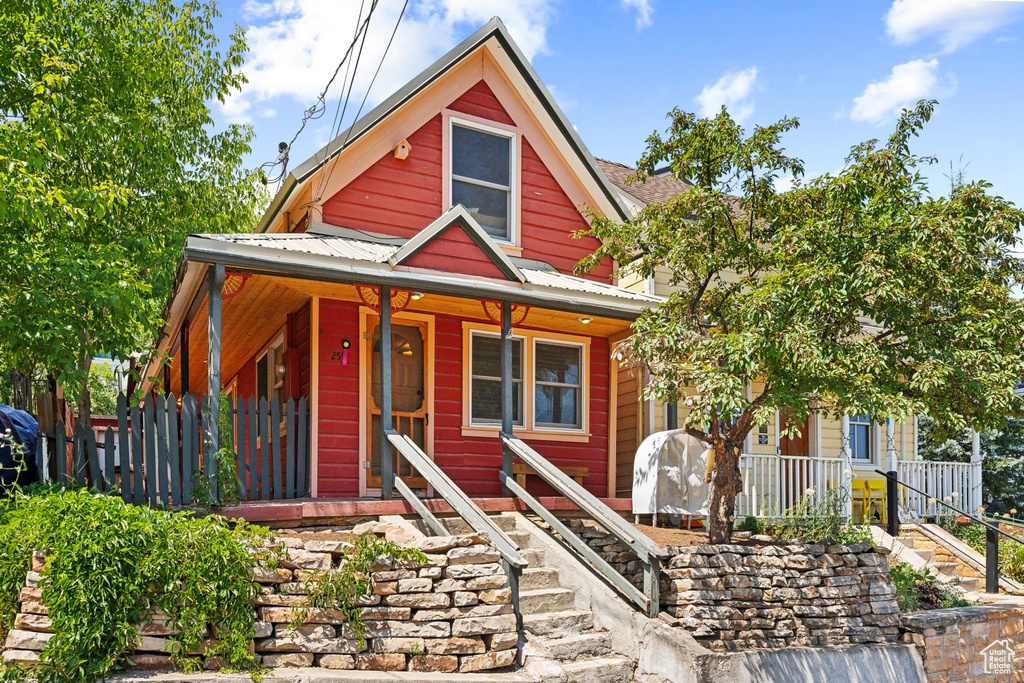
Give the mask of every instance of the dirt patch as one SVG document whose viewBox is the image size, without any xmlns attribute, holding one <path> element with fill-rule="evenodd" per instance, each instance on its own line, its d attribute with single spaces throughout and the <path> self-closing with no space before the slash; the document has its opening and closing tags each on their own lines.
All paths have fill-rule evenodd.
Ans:
<svg viewBox="0 0 1024 683">
<path fill-rule="evenodd" d="M 668 527 L 657 527 L 641 524 L 632 525 L 659 545 L 668 546 L 684 546 L 705 545 L 709 543 L 707 532 L 703 528 L 683 529 Z M 738 537 L 734 535 L 731 541 L 732 544 L 759 547 L 763 547 L 764 543 L 753 542 L 748 538 Z"/>
</svg>

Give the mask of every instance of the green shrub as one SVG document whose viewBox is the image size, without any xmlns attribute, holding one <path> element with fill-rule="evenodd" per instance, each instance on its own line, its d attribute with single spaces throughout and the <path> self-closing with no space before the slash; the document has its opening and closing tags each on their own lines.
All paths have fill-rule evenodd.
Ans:
<svg viewBox="0 0 1024 683">
<path fill-rule="evenodd" d="M 737 527 L 736 530 L 742 532 L 751 532 L 755 534 L 762 534 L 765 530 L 765 522 L 757 517 L 748 515 L 742 521 Z"/>
<path fill-rule="evenodd" d="M 816 499 L 814 489 L 808 489 L 796 504 L 786 510 L 780 515 L 772 515 L 776 519 L 770 526 L 771 533 L 782 539 L 810 543 L 829 541 L 842 544 L 848 544 L 871 541 L 870 526 L 855 524 L 846 518 L 846 508 L 848 493 L 840 488 L 827 489 L 820 499 Z"/>
<path fill-rule="evenodd" d="M 902 612 L 933 609 L 969 606 L 973 603 L 965 598 L 959 591 L 951 586 L 940 585 L 927 570 L 915 570 L 909 564 L 895 563 L 890 568 L 890 574 L 896 589 L 897 602 Z"/>
</svg>

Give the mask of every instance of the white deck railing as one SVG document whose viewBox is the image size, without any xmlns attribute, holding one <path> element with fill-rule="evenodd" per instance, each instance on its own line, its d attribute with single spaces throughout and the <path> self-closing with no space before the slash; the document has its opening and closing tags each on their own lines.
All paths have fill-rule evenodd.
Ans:
<svg viewBox="0 0 1024 683">
<path fill-rule="evenodd" d="M 848 515 L 852 514 L 852 474 L 848 464 L 841 458 L 744 454 L 739 458 L 743 487 L 736 500 L 735 514 L 738 520 L 748 515 L 762 518 L 779 516 L 798 503 L 804 495 L 810 494 L 815 502 L 820 502 L 828 490 L 842 489 Z M 920 517 L 937 513 L 932 497 L 973 513 L 981 503 L 980 465 L 956 462 L 900 461 L 897 466 L 897 479 L 927 493 L 922 495 L 901 486 L 899 505 L 905 511 L 914 512 Z"/>
<path fill-rule="evenodd" d="M 972 464 L 958 462 L 900 461 L 898 465 L 898 479 L 915 488 L 923 491 L 925 495 L 903 487 L 900 491 L 900 504 L 903 508 L 914 511 L 920 516 L 936 514 L 942 506 L 937 505 L 932 499 L 945 502 L 967 512 L 974 513 L 981 504 L 980 481 L 976 482 L 972 481 Z"/>
</svg>

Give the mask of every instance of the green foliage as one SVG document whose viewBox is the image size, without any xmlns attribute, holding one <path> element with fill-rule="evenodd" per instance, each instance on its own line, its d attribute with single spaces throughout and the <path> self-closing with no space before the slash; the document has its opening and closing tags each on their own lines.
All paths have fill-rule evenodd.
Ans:
<svg viewBox="0 0 1024 683">
<path fill-rule="evenodd" d="M 859 525 L 847 520 L 845 516 L 848 494 L 840 488 L 832 488 L 817 498 L 813 489 L 808 489 L 799 501 L 780 515 L 771 515 L 774 519 L 770 526 L 770 532 L 778 538 L 808 543 L 813 543 L 825 541 L 841 544 L 849 544 L 872 541 L 868 525 Z"/>
<path fill-rule="evenodd" d="M 0 358 L 29 373 L 42 364 L 77 401 L 86 389 L 92 357 L 103 354 L 123 359 L 151 342 L 160 326 L 163 305 L 170 292 L 185 235 L 194 232 L 249 231 L 266 196 L 255 174 L 242 166 L 254 133 L 249 127 L 217 126 L 210 111 L 214 101 L 223 101 L 246 81 L 240 71 L 246 46 L 240 28 L 221 46 L 214 29 L 218 14 L 211 0 L 67 0 L 60 2 L 5 0 L 0 9 L 0 266 Z"/>
<path fill-rule="evenodd" d="M 207 653 L 223 657 L 233 668 L 258 669 L 256 658 L 248 651 L 255 623 L 252 602 L 260 590 L 249 574 L 256 561 L 247 549 L 266 545 L 270 538 L 267 530 L 215 516 L 196 518 L 189 512 L 156 511 L 123 503 L 119 497 L 77 489 L 30 497 L 19 492 L 3 503 L 0 524 L 0 622 L 8 629 L 17 608 L 17 596 L 29 566 L 31 550 L 36 548 L 46 553 L 46 568 L 40 585 L 55 631 L 31 676 L 58 683 L 98 680 L 130 660 L 136 635 L 135 628 L 153 608 L 161 608 L 179 630 L 171 655 L 182 667 L 195 669 L 196 660 L 188 654 L 209 638 L 211 624 L 217 639 Z M 5 675 L 16 678 L 26 674 L 12 670 Z"/>
<path fill-rule="evenodd" d="M 897 602 L 902 612 L 911 612 L 921 610 L 954 608 L 968 606 L 974 604 L 953 587 L 939 584 L 927 570 L 915 570 L 908 564 L 898 562 L 890 566 L 890 576 L 895 584 Z"/>
<path fill-rule="evenodd" d="M 999 563 L 1000 573 L 1005 575 L 1018 582 L 1024 581 L 1024 544 L 1015 541 L 1001 536 L 999 540 Z M 956 524 L 946 529 L 960 540 L 977 552 L 982 555 L 986 554 L 986 529 L 978 524 Z M 1015 536 L 1021 537 L 1020 533 L 1014 533 Z"/>
<path fill-rule="evenodd" d="M 118 384 L 113 365 L 106 362 L 93 363 L 88 380 L 88 385 L 92 410 L 92 414 L 105 415 L 116 415 Z"/>
<path fill-rule="evenodd" d="M 639 317 L 618 354 L 651 373 L 645 396 L 664 401 L 684 400 L 679 423 L 690 434 L 714 446 L 716 454 L 709 531 L 712 543 L 727 539 L 735 497 L 742 485 L 738 462 L 744 439 L 754 426 L 771 424 L 777 411 L 790 412 L 793 433 L 814 405 L 827 417 L 869 413 L 877 420 L 926 413 L 955 428 L 997 424 L 1021 406 L 1013 388 L 1024 372 L 1024 305 L 1011 294 L 1024 283 L 1024 266 L 1013 254 L 1024 213 L 1007 200 L 988 194 L 988 183 L 958 184 L 946 198 L 931 192 L 919 168 L 933 160 L 911 154 L 910 143 L 933 114 L 934 102 L 920 102 L 912 111 L 904 111 L 888 141 L 872 140 L 853 147 L 842 170 L 803 182 L 803 163 L 786 155 L 780 139 L 798 123 L 791 118 L 747 132 L 723 110 L 713 119 L 673 110 L 667 135 L 652 134 L 632 182 L 641 183 L 666 164 L 674 178 L 691 183 L 691 189 L 669 200 L 650 204 L 625 223 L 595 215 L 588 233 L 602 243 L 577 269 L 584 272 L 606 258 L 622 264 L 626 275 L 643 278 L 669 273 L 670 297 Z M 776 193 L 775 181 L 788 174 L 797 179 L 793 190 Z M 746 391 L 754 383 L 765 388 L 748 399 Z M 863 322 L 872 321 L 878 331 L 864 335 Z"/>
<path fill-rule="evenodd" d="M 743 520 L 737 527 L 737 530 L 743 532 L 751 532 L 755 534 L 762 534 L 765 530 L 765 524 L 763 520 L 757 517 L 748 515 Z"/>
<path fill-rule="evenodd" d="M 391 564 L 395 566 L 422 565 L 428 561 L 426 555 L 419 550 L 402 547 L 372 533 L 365 533 L 356 538 L 351 544 L 344 547 L 339 562 L 328 571 L 315 574 L 305 583 L 305 589 L 310 598 L 311 607 L 335 610 L 342 612 L 353 631 L 361 648 L 365 645 L 365 626 L 361 618 L 360 600 L 373 595 L 372 572 L 375 565 Z M 293 621 L 292 626 L 300 624 L 308 617 L 308 610 L 299 609 Z"/>
<path fill-rule="evenodd" d="M 219 410 L 217 420 L 219 449 L 212 455 L 216 462 L 216 472 L 214 480 L 217 496 L 211 486 L 211 480 L 202 472 L 196 472 L 193 478 L 193 497 L 195 502 L 215 508 L 234 505 L 240 501 L 237 466 L 232 437 L 233 433 L 231 414 L 231 403 L 223 389 L 220 393 Z"/>
</svg>

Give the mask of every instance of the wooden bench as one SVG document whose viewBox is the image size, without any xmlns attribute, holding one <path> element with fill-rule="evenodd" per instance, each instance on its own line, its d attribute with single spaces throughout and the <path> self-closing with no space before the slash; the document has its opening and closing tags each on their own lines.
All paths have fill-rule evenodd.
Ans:
<svg viewBox="0 0 1024 683">
<path fill-rule="evenodd" d="M 513 463 L 513 472 L 517 484 L 521 487 L 525 489 L 527 476 L 536 476 L 536 473 L 527 465 L 520 463 Z M 557 468 L 571 478 L 577 483 L 583 485 L 583 480 L 589 473 L 589 468 L 578 466 L 565 466 Z"/>
</svg>

